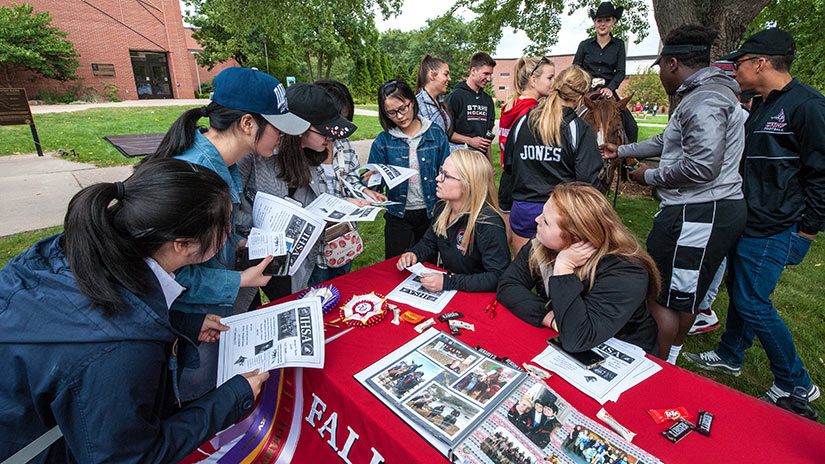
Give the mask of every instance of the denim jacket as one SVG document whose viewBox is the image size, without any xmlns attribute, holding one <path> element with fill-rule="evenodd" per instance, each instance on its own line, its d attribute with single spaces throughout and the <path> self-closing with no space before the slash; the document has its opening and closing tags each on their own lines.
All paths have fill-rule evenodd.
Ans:
<svg viewBox="0 0 825 464">
<path fill-rule="evenodd" d="M 449 154 L 449 143 L 445 133 L 437 126 L 433 124 L 424 132 L 418 145 L 417 152 L 419 160 L 419 169 L 428 217 L 432 217 L 433 208 L 438 200 L 436 196 L 436 177 L 441 166 Z M 404 167 L 409 167 L 409 144 L 403 140 L 384 131 L 376 137 L 371 147 L 369 158 L 369 163 L 385 164 Z M 402 203 L 399 205 L 391 205 L 387 207 L 387 212 L 398 217 L 404 217 L 405 212 L 408 183 L 404 182 L 391 190 L 385 190 L 388 200 Z M 382 186 L 386 186 L 386 184 L 382 182 Z"/>
</svg>

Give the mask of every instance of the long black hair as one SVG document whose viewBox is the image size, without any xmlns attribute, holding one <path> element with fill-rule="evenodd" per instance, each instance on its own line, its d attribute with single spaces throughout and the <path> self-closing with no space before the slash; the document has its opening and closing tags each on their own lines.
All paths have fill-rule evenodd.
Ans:
<svg viewBox="0 0 825 464">
<path fill-rule="evenodd" d="M 153 283 L 151 272 L 144 261 L 166 243 L 181 238 L 192 239 L 200 245 L 203 253 L 214 247 L 220 247 L 228 235 L 231 201 L 227 184 L 212 170 L 182 160 L 165 158 L 139 164 L 132 175 L 122 183 L 100 183 L 82 189 L 70 201 L 64 222 L 65 234 L 63 243 L 67 259 L 81 292 L 102 309 L 104 316 L 125 313 L 120 287 L 139 296 L 145 296 L 151 291 Z"/>
<path fill-rule="evenodd" d="M 418 102 L 410 86 L 402 79 L 387 81 L 379 87 L 378 93 L 379 121 L 383 129 L 387 131 L 398 126 L 392 121 L 385 111 L 385 103 L 386 99 L 391 97 L 401 100 L 407 100 L 412 102 L 412 107 L 407 111 L 413 111 L 413 115 L 417 117 L 419 109 Z"/>
<path fill-rule="evenodd" d="M 269 123 L 259 114 L 229 108 L 211 101 L 207 106 L 190 109 L 183 113 L 172 125 L 163 138 L 155 153 L 146 156 L 141 162 L 142 163 L 159 158 L 170 158 L 181 154 L 193 145 L 195 136 L 195 131 L 199 129 L 197 124 L 200 118 L 205 117 L 209 118 L 209 127 L 219 132 L 228 130 L 232 125 L 238 123 L 244 115 L 249 114 L 253 117 L 259 127 L 255 137 L 256 143 L 259 139 Z"/>
<path fill-rule="evenodd" d="M 273 161 L 278 169 L 278 178 L 284 181 L 291 188 L 301 188 L 310 185 L 312 175 L 311 170 L 321 165 L 328 156 L 327 151 L 319 152 L 302 146 L 301 136 L 295 135 L 283 134 L 278 149 L 277 155 L 273 157 Z"/>
</svg>

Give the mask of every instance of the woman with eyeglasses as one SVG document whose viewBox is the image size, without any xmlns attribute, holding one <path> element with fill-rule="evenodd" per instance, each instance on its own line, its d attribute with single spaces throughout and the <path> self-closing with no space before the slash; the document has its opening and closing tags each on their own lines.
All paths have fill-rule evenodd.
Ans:
<svg viewBox="0 0 825 464">
<path fill-rule="evenodd" d="M 556 185 L 566 182 L 582 181 L 598 187 L 598 175 L 602 165 L 601 157 L 595 136 L 590 125 L 579 118 L 575 112 L 590 84 L 590 76 L 580 67 L 573 65 L 560 72 L 555 82 L 556 88 L 547 98 L 516 121 L 509 135 L 503 158 L 505 162 L 504 170 L 512 176 L 512 203 L 509 220 L 512 231 L 512 246 L 516 254 L 536 232 L 535 218 L 541 214 L 542 208 Z"/>
<path fill-rule="evenodd" d="M 501 166 L 503 170 L 499 185 L 499 203 L 504 213 L 504 217 L 508 227 L 508 242 L 512 240 L 512 233 L 509 228 L 509 213 L 512 203 L 512 175 L 504 170 L 505 161 L 504 156 L 507 138 L 514 122 L 538 104 L 540 99 L 547 97 L 553 89 L 555 73 L 555 67 L 552 61 L 544 57 L 520 57 L 516 64 L 513 73 L 513 93 L 508 101 L 502 108 L 500 120 L 499 142 L 501 153 Z"/>
<path fill-rule="evenodd" d="M 393 189 L 387 189 L 386 195 L 390 201 L 396 201 L 399 205 L 389 205 L 385 213 L 385 259 L 400 255 L 420 240 L 430 225 L 433 209 L 438 199 L 436 195 L 436 178 L 439 169 L 449 154 L 449 145 L 446 134 L 429 120 L 419 116 L 418 102 L 412 90 L 406 82 L 400 79 L 390 81 L 382 85 L 378 91 L 379 120 L 384 130 L 375 138 L 370 151 L 369 162 L 412 168 L 419 172 Z"/>
<path fill-rule="evenodd" d="M 231 195 L 224 180 L 210 169 L 185 161 L 165 158 L 140 164 L 126 181 L 91 185 L 78 192 L 69 203 L 63 233 L 39 241 L 27 251 L 13 258 L 0 272 L 0 355 L 6 367 L 0 379 L 0 461 L 4 461 L 38 438 L 45 441 L 45 449 L 32 463 L 96 462 L 177 463 L 218 432 L 249 414 L 269 374 L 255 371 L 233 377 L 214 390 L 181 407 L 180 367 L 194 360 L 185 354 L 199 342 L 214 343 L 226 328 L 215 314 L 187 314 L 171 309 L 172 303 L 185 288 L 177 281 L 177 269 L 209 260 L 221 249 L 230 231 Z M 29 462 L 19 456 L 15 462 Z"/>
<path fill-rule="evenodd" d="M 458 149 L 451 153 L 442 166 L 437 177 L 436 193 L 439 200 L 434 211 L 432 224 L 418 243 L 409 251 L 402 254 L 397 262 L 398 270 L 403 269 L 420 261 L 430 260 L 440 253 L 443 268 L 447 270 L 447 274 L 437 273 L 424 274 L 421 278 L 421 284 L 429 291 L 456 290 L 470 292 L 495 292 L 499 277 L 510 263 L 510 253 L 507 241 L 505 224 L 497 203 L 493 170 L 485 156 L 476 150 Z"/>
<path fill-rule="evenodd" d="M 358 128 L 341 115 L 335 101 L 323 87 L 307 83 L 298 83 L 289 87 L 286 92 L 289 111 L 310 123 L 308 130 L 300 135 L 287 135 L 283 137 L 275 155 L 271 157 L 255 155 L 246 158 L 238 164 L 244 191 L 241 208 L 242 212 L 243 228 L 247 230 L 252 226 L 251 217 L 255 195 L 260 192 L 280 197 L 288 197 L 306 207 L 322 193 L 328 193 L 325 181 L 318 167 L 327 159 L 334 140 L 347 138 Z M 288 277 L 274 277 L 269 285 L 262 288 L 271 301 L 306 288 L 323 246 L 321 239 L 313 247 L 306 259 L 295 273 Z M 260 303 L 259 292 L 245 291 L 238 295 L 237 309 L 242 310 L 246 307 L 257 307 Z"/>
</svg>

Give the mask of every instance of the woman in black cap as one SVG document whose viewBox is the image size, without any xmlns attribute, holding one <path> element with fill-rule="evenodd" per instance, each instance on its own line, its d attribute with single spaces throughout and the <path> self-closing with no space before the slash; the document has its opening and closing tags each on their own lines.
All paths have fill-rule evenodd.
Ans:
<svg viewBox="0 0 825 464">
<path fill-rule="evenodd" d="M 251 216 L 254 198 L 258 191 L 279 197 L 288 197 L 304 206 L 308 205 L 321 194 L 326 192 L 326 186 L 317 168 L 328 158 L 328 150 L 334 140 L 346 138 L 358 128 L 341 115 L 333 99 L 325 89 L 315 84 L 299 83 L 289 87 L 286 92 L 289 111 L 310 123 L 308 130 L 300 135 L 283 135 L 275 155 L 271 157 L 254 154 L 241 160 L 238 164 L 243 188 L 241 211 L 237 224 L 240 229 L 251 227 Z M 296 272 L 290 277 L 273 278 L 268 286 L 262 288 L 268 297 L 273 300 L 306 288 L 323 243 L 319 241 Z M 236 301 L 236 308 L 241 309 L 258 306 L 259 293 L 243 288 Z"/>
<path fill-rule="evenodd" d="M 611 35 L 612 29 L 621 17 L 624 7 L 614 7 L 611 2 L 602 2 L 597 9 L 590 9 L 590 15 L 594 22 L 596 36 L 580 42 L 573 63 L 581 67 L 589 73 L 593 79 L 591 86 L 599 91 L 601 98 L 612 98 L 616 101 L 620 100 L 617 90 L 625 77 L 626 55 L 624 41 Z M 629 111 L 626 109 L 622 111 L 622 119 L 625 131 L 630 142 L 636 142 L 638 135 L 638 127 Z"/>
</svg>

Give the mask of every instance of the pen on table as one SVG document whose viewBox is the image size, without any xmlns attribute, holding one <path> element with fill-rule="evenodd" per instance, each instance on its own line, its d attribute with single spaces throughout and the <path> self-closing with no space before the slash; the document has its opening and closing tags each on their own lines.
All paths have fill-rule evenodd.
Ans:
<svg viewBox="0 0 825 464">
<path fill-rule="evenodd" d="M 490 319 L 491 319 L 495 318 L 497 305 L 498 305 L 498 302 L 494 300 L 493 303 L 490 314 Z"/>
<path fill-rule="evenodd" d="M 497 303 L 496 298 L 495 296 L 488 304 L 485 308 L 484 311 L 485 313 L 489 311 L 493 306 L 493 305 Z"/>
</svg>

